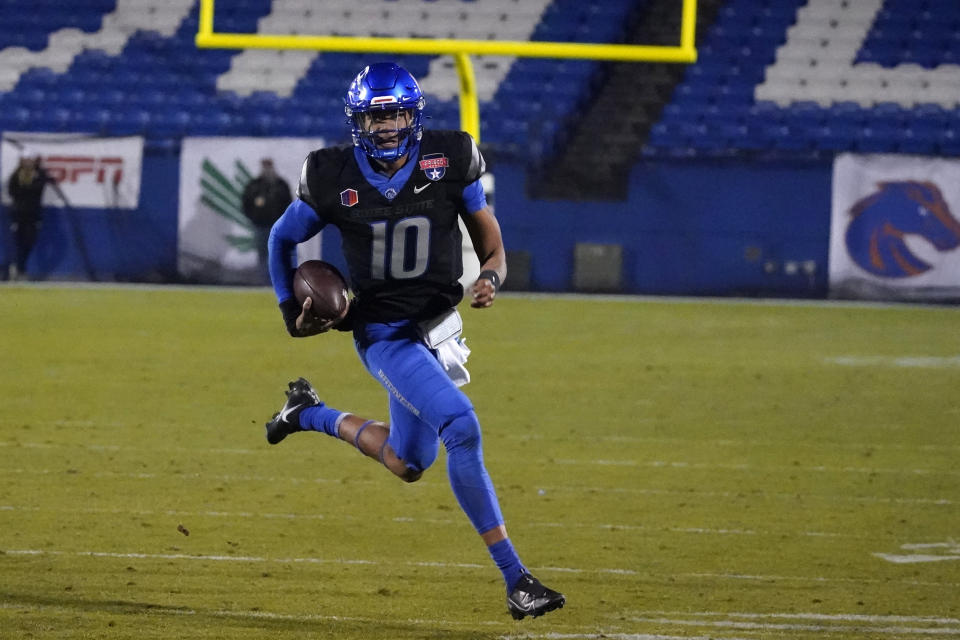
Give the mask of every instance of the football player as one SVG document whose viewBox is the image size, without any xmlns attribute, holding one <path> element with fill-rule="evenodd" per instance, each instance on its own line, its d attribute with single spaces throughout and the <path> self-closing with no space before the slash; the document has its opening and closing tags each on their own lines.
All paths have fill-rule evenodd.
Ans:
<svg viewBox="0 0 960 640">
<path fill-rule="evenodd" d="M 329 224 L 339 229 L 355 297 L 347 317 L 335 328 L 352 331 L 361 362 L 388 393 L 390 425 L 325 406 L 309 382 L 302 378 L 289 384 L 286 403 L 267 425 L 267 441 L 274 445 L 296 431 L 320 431 L 350 443 L 407 482 L 415 482 L 436 459 L 440 441 L 446 447 L 449 479 L 457 500 L 489 550 L 506 583 L 508 609 L 515 619 L 541 615 L 565 605 L 564 596 L 542 584 L 526 570 L 508 537 L 495 491 L 483 462 L 480 425 L 469 398 L 457 387 L 470 379 L 463 365 L 467 351 L 460 339 L 460 317 L 455 308 L 463 297 L 461 235 L 457 219 L 463 219 L 481 263 L 480 275 L 470 289 L 471 307 L 491 307 L 507 269 L 501 233 L 479 180 L 486 167 L 472 136 L 460 131 L 425 130 L 422 123 L 425 100 L 416 80 L 408 71 L 390 62 L 367 66 L 350 85 L 344 102 L 354 143 L 310 152 L 303 166 L 296 198 L 273 227 L 269 241 L 270 274 L 287 330 L 293 338 L 313 335 L 333 329 L 332 322 L 318 322 L 310 310 L 312 299 L 297 303 L 292 287 L 297 247 Z"/>
</svg>

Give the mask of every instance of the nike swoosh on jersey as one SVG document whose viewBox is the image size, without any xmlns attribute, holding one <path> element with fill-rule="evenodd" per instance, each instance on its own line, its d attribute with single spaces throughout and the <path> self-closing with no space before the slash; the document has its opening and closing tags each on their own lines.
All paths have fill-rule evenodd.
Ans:
<svg viewBox="0 0 960 640">
<path fill-rule="evenodd" d="M 431 186 L 432 183 L 428 183 L 421 186 L 414 186 L 413 190 L 414 194 L 418 194 L 430 186 Z"/>
</svg>

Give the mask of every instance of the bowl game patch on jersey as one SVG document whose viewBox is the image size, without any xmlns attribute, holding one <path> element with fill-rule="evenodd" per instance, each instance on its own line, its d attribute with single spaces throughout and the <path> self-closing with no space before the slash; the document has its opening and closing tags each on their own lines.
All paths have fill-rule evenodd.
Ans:
<svg viewBox="0 0 960 640">
<path fill-rule="evenodd" d="M 449 163 L 448 159 L 443 153 L 435 153 L 431 154 L 425 154 L 419 162 L 419 166 L 425 173 L 427 178 L 433 181 L 437 181 L 443 178 Z"/>
</svg>

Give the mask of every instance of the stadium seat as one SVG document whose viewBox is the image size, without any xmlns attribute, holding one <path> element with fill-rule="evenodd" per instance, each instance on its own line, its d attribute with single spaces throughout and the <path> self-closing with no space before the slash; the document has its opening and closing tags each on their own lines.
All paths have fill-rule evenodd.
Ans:
<svg viewBox="0 0 960 640">
<path fill-rule="evenodd" d="M 657 149 L 672 156 L 776 149 L 782 152 L 877 147 L 907 153 L 941 153 L 956 147 L 953 135 L 936 137 L 935 131 L 957 129 L 960 82 L 954 65 L 960 60 L 960 5 L 953 0 L 886 0 L 878 13 L 864 3 L 791 0 L 726 0 L 702 37 L 697 64 L 688 66 L 678 86 L 670 73 L 659 71 L 639 100 L 652 106 L 670 98 L 651 130 L 645 154 Z M 344 85 L 369 56 L 341 53 L 197 50 L 192 43 L 198 23 L 196 3 L 189 0 L 76 0 L 69 11 L 25 11 L 26 0 L 12 0 L 0 8 L 0 51 L 10 63 L 0 66 L 3 126 L 22 128 L 26 121 L 61 132 L 66 128 L 111 134 L 144 133 L 152 138 L 196 134 L 310 135 L 321 129 L 342 134 L 341 97 Z M 638 2 L 619 0 L 601 3 L 499 0 L 419 3 L 417 11 L 395 0 L 327 0 L 321 13 L 315 0 L 236 0 L 216 3 L 215 25 L 225 30 L 323 33 L 335 15 L 336 31 L 348 35 L 374 33 L 386 13 L 396 32 L 459 37 L 581 41 L 616 41 Z M 557 126 L 588 104 L 602 65 L 590 61 L 475 59 L 485 141 L 523 158 L 532 149 L 553 150 L 567 128 Z M 401 56 L 397 58 L 421 79 L 444 67 L 453 93 L 428 93 L 428 110 L 434 126 L 459 126 L 452 62 L 421 56 Z M 865 31 L 867 35 L 853 65 L 836 63 Z M 152 13 L 152 28 L 144 28 L 124 7 Z M 33 57 L 53 42 L 58 49 L 39 59 Z M 870 131 L 862 145 L 853 146 L 862 127 Z M 797 104 L 798 90 L 807 104 Z"/>
</svg>

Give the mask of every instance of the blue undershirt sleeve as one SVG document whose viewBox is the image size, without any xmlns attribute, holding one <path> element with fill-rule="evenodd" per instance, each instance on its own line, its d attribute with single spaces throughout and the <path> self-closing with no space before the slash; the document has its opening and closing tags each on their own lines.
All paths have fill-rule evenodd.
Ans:
<svg viewBox="0 0 960 640">
<path fill-rule="evenodd" d="M 478 179 L 464 187 L 462 195 L 468 212 L 472 213 L 478 211 L 487 205 L 484 191 L 480 180 Z"/>
<path fill-rule="evenodd" d="M 270 277 L 279 303 L 293 297 L 293 275 L 297 266 L 297 245 L 319 233 L 326 224 L 309 204 L 298 198 L 292 202 L 271 229 L 268 241 Z"/>
</svg>

